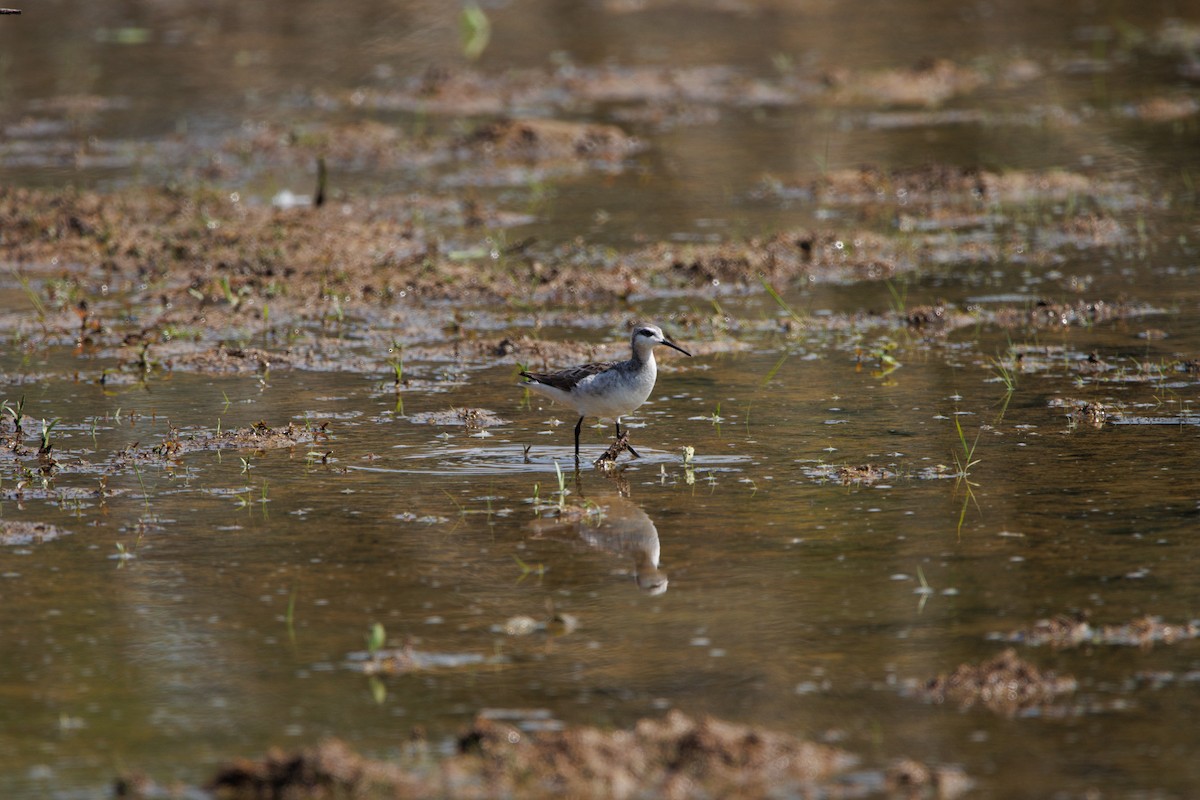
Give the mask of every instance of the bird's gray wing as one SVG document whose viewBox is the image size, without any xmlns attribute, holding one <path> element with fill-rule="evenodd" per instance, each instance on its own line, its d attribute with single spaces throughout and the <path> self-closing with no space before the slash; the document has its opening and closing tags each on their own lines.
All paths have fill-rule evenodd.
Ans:
<svg viewBox="0 0 1200 800">
<path fill-rule="evenodd" d="M 553 372 L 545 373 L 521 372 L 520 374 L 532 382 L 542 384 L 568 392 L 581 381 L 588 377 L 608 370 L 615 366 L 617 362 L 597 362 L 580 365 Z"/>
</svg>

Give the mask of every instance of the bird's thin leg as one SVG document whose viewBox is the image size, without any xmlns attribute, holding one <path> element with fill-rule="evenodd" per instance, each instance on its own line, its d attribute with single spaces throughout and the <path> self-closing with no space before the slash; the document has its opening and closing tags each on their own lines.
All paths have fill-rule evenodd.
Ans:
<svg viewBox="0 0 1200 800">
<path fill-rule="evenodd" d="M 625 445 L 633 457 L 637 458 L 641 458 L 640 454 L 637 452 L 627 440 Z M 616 436 L 619 441 L 621 435 L 621 431 L 619 419 L 616 419 Z"/>
<path fill-rule="evenodd" d="M 584 418 L 582 415 L 575 426 L 575 459 L 578 465 L 580 457 L 580 441 L 581 429 Z"/>
</svg>

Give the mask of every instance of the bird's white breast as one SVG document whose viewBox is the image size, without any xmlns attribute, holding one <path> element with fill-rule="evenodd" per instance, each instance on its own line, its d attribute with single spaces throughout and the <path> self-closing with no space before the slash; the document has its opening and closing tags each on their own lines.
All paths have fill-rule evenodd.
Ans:
<svg viewBox="0 0 1200 800">
<path fill-rule="evenodd" d="M 615 368 L 589 377 L 579 383 L 572 393 L 572 402 L 581 415 L 609 418 L 616 418 L 631 414 L 645 402 L 654 388 L 656 377 L 656 365 L 652 358 L 638 370 L 623 370 Z"/>
</svg>

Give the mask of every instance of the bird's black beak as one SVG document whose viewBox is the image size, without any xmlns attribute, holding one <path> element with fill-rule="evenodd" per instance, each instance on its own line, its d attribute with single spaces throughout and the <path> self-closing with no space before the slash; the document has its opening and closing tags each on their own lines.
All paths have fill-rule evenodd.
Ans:
<svg viewBox="0 0 1200 800">
<path fill-rule="evenodd" d="M 664 344 L 680 352 L 689 357 L 693 355 L 687 351 L 683 348 L 668 338 L 664 337 Z"/>
</svg>

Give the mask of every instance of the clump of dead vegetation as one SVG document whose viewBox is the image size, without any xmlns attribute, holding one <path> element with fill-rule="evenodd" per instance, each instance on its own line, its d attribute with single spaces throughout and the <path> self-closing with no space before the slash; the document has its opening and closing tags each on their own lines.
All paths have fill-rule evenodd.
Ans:
<svg viewBox="0 0 1200 800">
<path fill-rule="evenodd" d="M 1061 695 L 1074 692 L 1078 683 L 1072 676 L 1041 670 L 1018 656 L 1015 650 L 1008 649 L 979 665 L 962 664 L 951 673 L 939 675 L 927 682 L 921 691 L 922 696 L 935 703 L 954 702 L 964 708 L 980 705 L 994 712 L 1009 716 L 1050 706 Z"/>
</svg>

